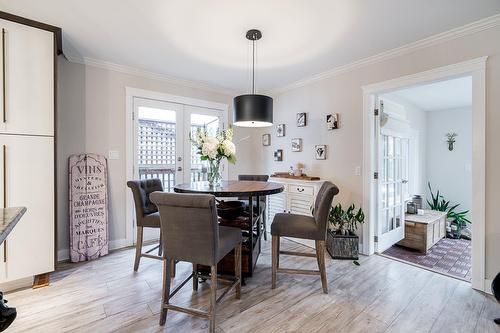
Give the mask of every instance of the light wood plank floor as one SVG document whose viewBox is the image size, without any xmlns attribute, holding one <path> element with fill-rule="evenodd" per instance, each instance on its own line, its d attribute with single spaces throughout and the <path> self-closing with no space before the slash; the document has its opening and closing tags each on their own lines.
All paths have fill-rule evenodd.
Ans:
<svg viewBox="0 0 500 333">
<path fill-rule="evenodd" d="M 222 302 L 217 314 L 217 328 L 219 332 L 418 332 L 500 332 L 491 319 L 500 316 L 500 307 L 492 297 L 472 290 L 468 283 L 434 273 L 376 255 L 360 259 L 361 266 L 354 266 L 351 261 L 327 260 L 327 270 L 330 292 L 327 296 L 322 293 L 319 277 L 279 274 L 277 289 L 271 291 L 270 241 L 264 243 L 256 275 L 243 287 L 241 300 L 236 300 L 232 294 Z M 170 311 L 165 328 L 158 325 L 160 302 L 162 265 L 160 261 L 143 258 L 138 273 L 133 272 L 133 249 L 115 252 L 98 260 L 81 264 L 65 264 L 52 275 L 50 287 L 34 290 L 29 289 L 6 294 L 9 304 L 18 308 L 18 317 L 8 331 L 14 332 L 206 332 L 208 321 Z M 180 305 L 207 308 L 209 287 L 207 282 L 200 284 L 199 292 L 193 292 L 189 283 L 172 300 Z M 279 265 L 315 269 L 315 258 L 282 256 Z M 175 284 L 190 273 L 191 264 L 179 263 Z M 312 250 L 290 241 L 283 241 L 282 250 Z"/>
</svg>

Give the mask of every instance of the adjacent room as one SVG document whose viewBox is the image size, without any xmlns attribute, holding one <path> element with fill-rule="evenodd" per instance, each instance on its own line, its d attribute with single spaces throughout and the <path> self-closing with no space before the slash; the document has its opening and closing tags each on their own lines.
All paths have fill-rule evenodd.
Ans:
<svg viewBox="0 0 500 333">
<path fill-rule="evenodd" d="M 296 0 L 132 1 L 0 0 L 0 199 L 3 204 L 0 225 L 0 332 L 290 332 L 479 333 L 500 332 L 500 228 L 495 208 L 500 199 L 500 161 L 497 150 L 500 122 L 500 8 L 499 0 L 444 0 L 429 2 L 405 0 Z"/>
<path fill-rule="evenodd" d="M 380 97 L 383 107 L 379 141 L 381 148 L 379 158 L 381 184 L 379 185 L 381 216 L 380 220 L 386 232 L 405 227 L 404 238 L 393 239 L 398 243 L 390 244 L 388 249 L 379 248 L 385 255 L 415 264 L 421 267 L 469 281 L 471 280 L 471 252 L 472 160 L 472 77 L 466 76 L 402 89 L 385 94 Z M 391 226 L 392 219 L 403 215 L 405 223 L 397 223 Z"/>
</svg>

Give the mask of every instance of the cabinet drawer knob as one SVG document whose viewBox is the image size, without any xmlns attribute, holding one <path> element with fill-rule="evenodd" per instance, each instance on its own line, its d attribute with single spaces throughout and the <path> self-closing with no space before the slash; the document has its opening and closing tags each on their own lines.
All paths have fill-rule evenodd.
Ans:
<svg viewBox="0 0 500 333">
<path fill-rule="evenodd" d="M 297 188 L 298 193 L 299 192 L 303 192 L 304 190 L 304 188 Z"/>
</svg>

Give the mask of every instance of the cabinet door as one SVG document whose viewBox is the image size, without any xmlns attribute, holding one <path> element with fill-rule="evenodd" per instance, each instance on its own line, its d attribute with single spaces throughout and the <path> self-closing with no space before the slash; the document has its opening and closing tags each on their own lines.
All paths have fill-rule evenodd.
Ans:
<svg viewBox="0 0 500 333">
<path fill-rule="evenodd" d="M 53 33 L 5 20 L 0 19 L 0 27 L 4 32 L 0 37 L 4 39 L 1 44 L 4 48 L 4 52 L 0 52 L 0 57 L 5 54 L 1 60 L 5 65 L 5 85 L 0 78 L 0 91 L 5 91 L 5 104 L 3 100 L 3 93 L 0 93 L 0 133 L 49 135 L 53 135 L 54 131 L 54 42 Z M 0 66 L 1 73 L 3 66 Z"/>
<path fill-rule="evenodd" d="M 291 195 L 289 195 L 288 200 L 288 205 L 290 213 L 297 214 L 312 216 L 311 211 L 313 199 L 311 196 Z"/>
<path fill-rule="evenodd" d="M 275 214 L 280 213 L 286 212 L 286 198 L 284 194 L 276 194 L 272 195 L 269 195 L 268 198 L 267 211 L 268 217 L 268 221 L 267 225 L 269 229 L 273 219 Z"/>
<path fill-rule="evenodd" d="M 1 172 L 5 172 L 5 183 L 1 175 L 1 189 L 5 188 L 6 206 L 14 207 L 25 206 L 28 210 L 13 230 L 7 239 L 6 274 L 8 281 L 14 280 L 52 271 L 54 270 L 55 247 L 54 224 L 54 145 L 53 138 L 9 135 L 0 135 L 0 147 L 5 166 Z M 3 189 L 0 194 L 3 203 Z"/>
</svg>

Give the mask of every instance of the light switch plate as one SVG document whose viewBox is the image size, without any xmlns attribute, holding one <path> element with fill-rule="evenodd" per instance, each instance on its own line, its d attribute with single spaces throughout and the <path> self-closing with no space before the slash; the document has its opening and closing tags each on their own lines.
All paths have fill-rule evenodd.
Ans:
<svg viewBox="0 0 500 333">
<path fill-rule="evenodd" d="M 119 151 L 114 150 L 110 150 L 108 153 L 108 159 L 111 160 L 118 160 L 119 158 Z"/>
</svg>

